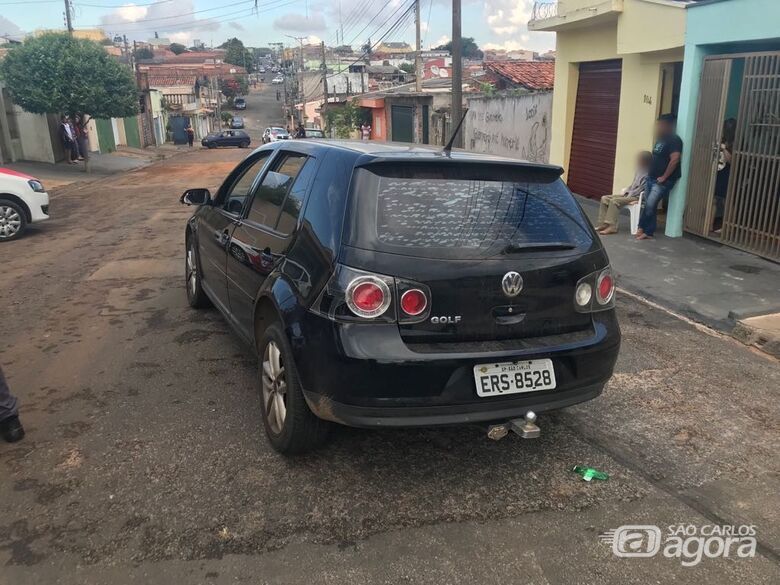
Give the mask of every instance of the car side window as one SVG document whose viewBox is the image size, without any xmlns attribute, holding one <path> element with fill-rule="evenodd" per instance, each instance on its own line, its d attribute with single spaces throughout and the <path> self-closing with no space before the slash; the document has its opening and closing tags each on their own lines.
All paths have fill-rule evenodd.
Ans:
<svg viewBox="0 0 780 585">
<path fill-rule="evenodd" d="M 227 192 L 223 205 L 223 209 L 229 213 L 233 214 L 240 215 L 244 205 L 246 198 L 250 193 L 255 179 L 270 156 L 271 151 L 263 151 L 252 163 L 251 162 L 235 180 Z"/>
<path fill-rule="evenodd" d="M 308 157 L 297 153 L 282 153 L 280 158 L 271 170 L 267 172 L 262 182 L 255 192 L 247 218 L 250 221 L 270 228 L 275 229 L 280 213 L 283 204 L 291 187 L 295 181 Z"/>
<path fill-rule="evenodd" d="M 309 187 L 314 177 L 317 167 L 316 160 L 312 158 L 308 158 L 295 179 L 294 182 L 283 203 L 280 215 L 277 221 L 276 231 L 286 234 L 291 234 L 294 230 L 301 212 L 305 197 Z"/>
</svg>

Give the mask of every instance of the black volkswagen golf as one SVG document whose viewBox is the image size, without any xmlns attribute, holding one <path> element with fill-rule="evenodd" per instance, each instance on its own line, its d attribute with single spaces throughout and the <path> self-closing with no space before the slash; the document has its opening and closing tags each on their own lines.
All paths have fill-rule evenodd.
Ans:
<svg viewBox="0 0 780 585">
<path fill-rule="evenodd" d="M 445 153 L 435 148 L 375 142 L 295 141 L 265 145 L 238 165 L 213 196 L 207 189 L 188 189 L 180 201 L 199 207 L 186 225 L 186 289 L 189 302 L 195 309 L 215 304 L 234 328 L 258 353 L 263 425 L 274 449 L 287 454 L 308 451 L 324 442 L 332 422 L 363 427 L 402 427 L 480 423 L 497 439 L 509 430 L 534 437 L 534 414 L 596 398 L 612 374 L 621 341 L 614 308 L 614 283 L 606 253 L 575 199 L 562 181 L 559 167 L 462 152 Z"/>
</svg>

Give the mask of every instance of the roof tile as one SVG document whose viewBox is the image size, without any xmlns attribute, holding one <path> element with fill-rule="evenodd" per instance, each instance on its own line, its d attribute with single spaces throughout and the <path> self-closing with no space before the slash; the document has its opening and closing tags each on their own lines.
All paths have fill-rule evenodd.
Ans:
<svg viewBox="0 0 780 585">
<path fill-rule="evenodd" d="M 484 63 L 485 68 L 508 80 L 514 84 L 520 85 L 530 89 L 539 90 L 552 89 L 554 86 L 554 72 L 555 64 L 551 62 L 531 61 L 494 61 Z"/>
</svg>

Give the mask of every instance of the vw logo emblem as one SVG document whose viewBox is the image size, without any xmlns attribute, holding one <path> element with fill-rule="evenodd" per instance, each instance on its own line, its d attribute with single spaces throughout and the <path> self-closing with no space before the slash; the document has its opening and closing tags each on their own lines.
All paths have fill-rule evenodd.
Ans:
<svg viewBox="0 0 780 585">
<path fill-rule="evenodd" d="M 515 297 L 523 290 L 523 279 L 521 275 L 514 271 L 510 271 L 503 276 L 501 283 L 504 294 L 508 297 Z"/>
</svg>

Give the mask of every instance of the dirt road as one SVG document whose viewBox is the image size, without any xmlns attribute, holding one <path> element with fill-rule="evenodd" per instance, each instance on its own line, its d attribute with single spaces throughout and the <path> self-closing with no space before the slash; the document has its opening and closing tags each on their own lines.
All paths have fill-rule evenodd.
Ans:
<svg viewBox="0 0 780 585">
<path fill-rule="evenodd" d="M 177 204 L 182 189 L 191 186 L 215 187 L 246 150 L 196 151 L 111 179 L 53 192 L 51 221 L 0 247 L 2 322 L 0 360 L 20 401 L 29 438 L 17 445 L 0 445 L 0 584 L 29 583 L 527 583 L 777 583 L 780 572 L 780 482 L 778 476 L 780 370 L 777 363 L 627 297 L 618 299 L 624 344 L 616 376 L 599 400 L 540 418 L 542 438 L 526 442 L 511 437 L 494 444 L 473 428 L 373 432 L 341 428 L 324 452 L 290 461 L 271 452 L 262 433 L 253 357 L 214 310 L 198 313 L 187 308 L 183 284 L 183 227 L 191 210 Z M 625 524 L 668 525 L 754 524 L 759 539 L 755 558 L 706 558 L 686 569 L 679 558 L 618 559 L 598 535 Z M 578 463 L 608 471 L 610 481 L 585 483 L 569 470 Z"/>
</svg>

